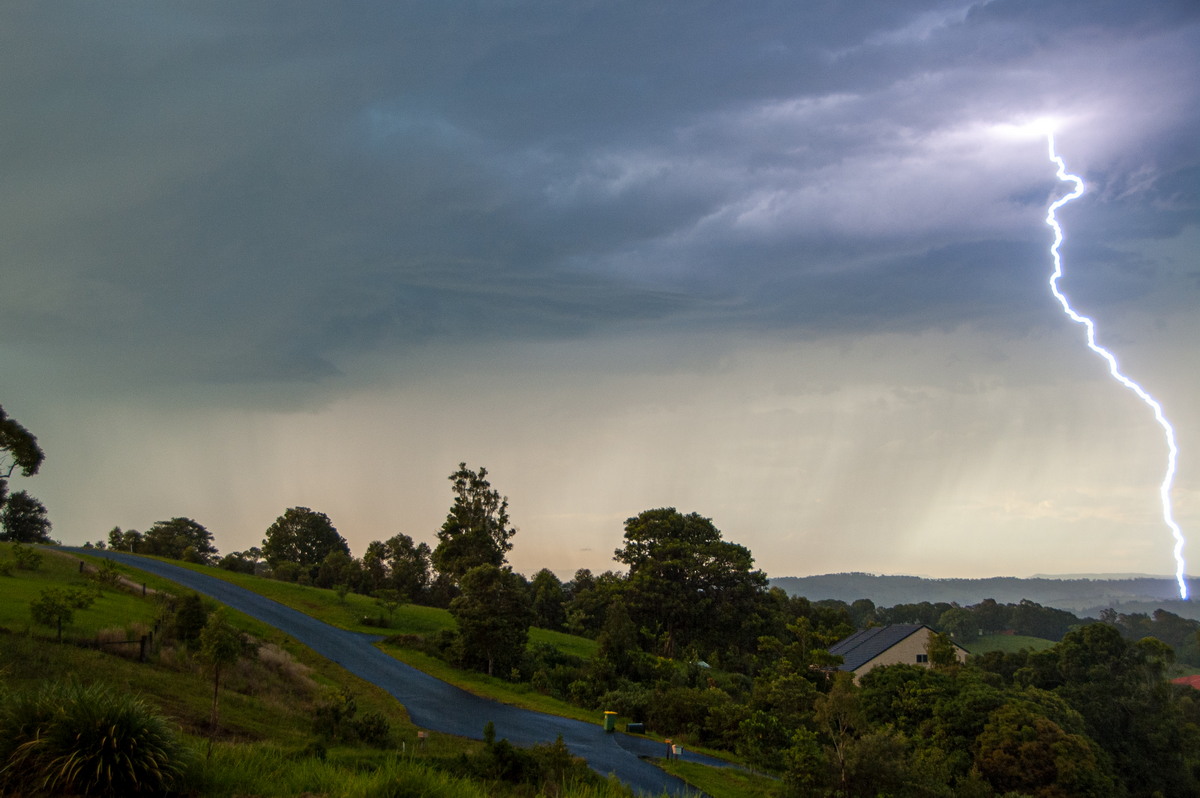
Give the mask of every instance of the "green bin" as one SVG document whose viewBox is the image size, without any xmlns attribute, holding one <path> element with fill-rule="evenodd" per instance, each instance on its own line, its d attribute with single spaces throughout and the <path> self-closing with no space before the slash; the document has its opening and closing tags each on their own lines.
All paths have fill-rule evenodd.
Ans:
<svg viewBox="0 0 1200 798">
<path fill-rule="evenodd" d="M 604 722 L 603 720 L 604 731 L 610 733 L 615 731 L 616 723 L 617 713 L 612 711 L 605 711 L 604 714 Z"/>
</svg>

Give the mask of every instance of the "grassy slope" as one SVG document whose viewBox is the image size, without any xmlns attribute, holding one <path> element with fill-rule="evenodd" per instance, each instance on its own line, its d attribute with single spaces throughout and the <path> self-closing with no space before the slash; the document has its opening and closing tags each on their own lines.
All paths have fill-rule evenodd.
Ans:
<svg viewBox="0 0 1200 798">
<path fill-rule="evenodd" d="M 88 587 L 96 584 L 79 573 L 77 561 L 63 556 L 52 550 L 38 549 L 41 559 L 38 570 L 20 570 L 14 568 L 8 577 L 0 576 L 0 586 L 5 600 L 0 603 L 0 626 L 11 631 L 29 631 L 33 625 L 28 605 L 38 598 L 42 591 L 48 588 Z M 72 624 L 63 627 L 64 637 L 94 638 L 101 629 L 129 626 L 134 623 L 152 625 L 158 609 L 152 602 L 124 591 L 104 590 L 96 601 L 87 609 L 75 611 Z M 11 559 L 11 544 L 0 544 L 0 559 Z M 54 631 L 44 627 L 41 632 L 50 634 Z"/>
<path fill-rule="evenodd" d="M 387 629 L 362 624 L 363 617 L 378 617 L 382 612 L 371 597 L 348 593 L 342 601 L 334 591 L 232 572 L 209 566 L 186 564 L 188 568 L 234 583 L 340 628 L 367 633 L 397 635 L 427 635 L 443 629 L 455 629 L 453 617 L 447 610 L 415 605 L 403 605 L 396 610 Z M 384 644 L 380 647 L 390 655 L 418 669 L 470 692 L 511 705 L 599 724 L 602 720 L 596 713 L 536 692 L 529 687 L 478 673 L 456 669 L 444 662 L 409 648 Z M 530 643 L 547 643 L 567 653 L 585 658 L 593 655 L 597 644 L 593 640 L 551 630 L 532 628 L 530 632 Z"/>
<path fill-rule="evenodd" d="M 43 548 L 45 556 L 37 571 L 13 571 L 13 577 L 0 577 L 0 625 L 10 632 L 0 647 L 0 673 L 6 686 L 15 689 L 34 686 L 45 680 L 85 676 L 88 680 L 104 681 L 148 697 L 185 730 L 206 731 L 211 699 L 211 684 L 185 646 L 155 653 L 146 666 L 120 656 L 53 642 L 54 630 L 34 626 L 28 616 L 28 603 L 44 589 L 78 586 L 89 582 L 79 574 L 77 561 L 70 555 Z M 230 688 L 221 694 L 221 726 L 229 738 L 251 740 L 269 737 L 283 744 L 306 744 L 312 739 L 311 704 L 317 693 L 346 687 L 358 697 L 359 712 L 383 711 L 397 733 L 397 740 L 416 739 L 416 729 L 401 706 L 386 692 L 354 676 L 268 626 L 237 612 L 230 613 L 233 624 L 288 653 L 251 666 L 245 662 L 225 679 Z M 90 609 L 76 612 L 75 622 L 64 628 L 64 639 L 91 639 L 100 628 L 124 627 L 135 620 L 152 627 L 161 607 L 155 594 L 106 588 Z M 121 568 L 154 591 L 187 592 L 169 582 Z M 0 560 L 8 556 L 8 544 L 0 544 Z"/>
<path fill-rule="evenodd" d="M 383 613 L 373 598 L 348 592 L 343 602 L 334 590 L 283 582 L 257 576 L 233 572 L 214 567 L 176 562 L 175 563 L 246 588 L 340 628 L 359 632 L 374 633 L 427 635 L 443 629 L 455 629 L 455 621 L 447 610 L 410 604 L 399 607 L 390 620 L 390 627 L 385 630 L 362 623 L 363 618 L 377 618 Z M 531 628 L 530 643 L 548 643 L 567 653 L 586 658 L 595 653 L 597 644 L 593 640 L 552 630 Z"/>
<path fill-rule="evenodd" d="M 972 654 L 980 654 L 992 651 L 1001 651 L 1007 653 L 1014 653 L 1024 649 L 1035 651 L 1047 649 L 1055 645 L 1054 641 L 1041 638 L 1017 635 L 998 635 L 986 635 L 965 646 Z"/>
<path fill-rule="evenodd" d="M 775 794 L 780 785 L 777 779 L 743 770 L 732 768 L 714 768 L 695 763 L 673 760 L 659 763 L 664 770 L 680 778 L 713 798 L 743 798 L 747 796 L 762 796 Z"/>
</svg>

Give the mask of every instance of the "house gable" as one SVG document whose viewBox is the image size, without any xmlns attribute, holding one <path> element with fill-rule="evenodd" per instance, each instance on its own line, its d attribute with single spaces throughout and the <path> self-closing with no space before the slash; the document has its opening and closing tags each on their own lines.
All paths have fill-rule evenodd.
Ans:
<svg viewBox="0 0 1200 798">
<path fill-rule="evenodd" d="M 840 670 L 852 672 L 857 678 L 878 666 L 901 664 L 914 664 L 928 667 L 928 645 L 934 630 L 923 624 L 900 624 L 883 627 L 875 627 L 859 631 L 830 647 L 829 653 L 842 656 L 843 660 Z M 957 657 L 960 662 L 965 662 L 968 651 L 955 643 Z"/>
</svg>

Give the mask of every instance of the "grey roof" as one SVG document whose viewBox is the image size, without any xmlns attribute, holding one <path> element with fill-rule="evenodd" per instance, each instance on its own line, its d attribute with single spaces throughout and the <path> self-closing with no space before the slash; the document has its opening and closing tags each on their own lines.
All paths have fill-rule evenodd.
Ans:
<svg viewBox="0 0 1200 798">
<path fill-rule="evenodd" d="M 899 624 L 861 630 L 838 642 L 828 649 L 829 653 L 842 656 L 843 663 L 839 668 L 844 671 L 854 671 L 869 661 L 919 630 L 928 627 L 922 624 Z"/>
</svg>

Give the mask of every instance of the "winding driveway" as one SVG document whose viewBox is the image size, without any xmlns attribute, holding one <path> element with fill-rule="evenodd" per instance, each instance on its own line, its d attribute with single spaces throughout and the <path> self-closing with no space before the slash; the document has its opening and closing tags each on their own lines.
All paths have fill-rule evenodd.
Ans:
<svg viewBox="0 0 1200 798">
<path fill-rule="evenodd" d="M 269 624 L 361 678 L 383 688 L 405 706 L 413 723 L 428 730 L 481 740 L 485 723 L 492 720 L 498 737 L 522 746 L 553 742 L 560 734 L 571 752 L 587 761 L 590 767 L 601 774 L 613 774 L 636 791 L 652 794 L 697 795 L 696 791 L 642 758 L 663 755 L 664 744 L 618 732 L 606 733 L 597 725 L 514 707 L 468 693 L 390 657 L 373 645 L 379 637 L 340 629 L 224 580 L 158 560 L 107 550 L 68 548 L 73 553 L 104 557 L 178 583 Z M 681 756 L 685 760 L 720 766 L 728 763 L 686 751 Z"/>
</svg>

